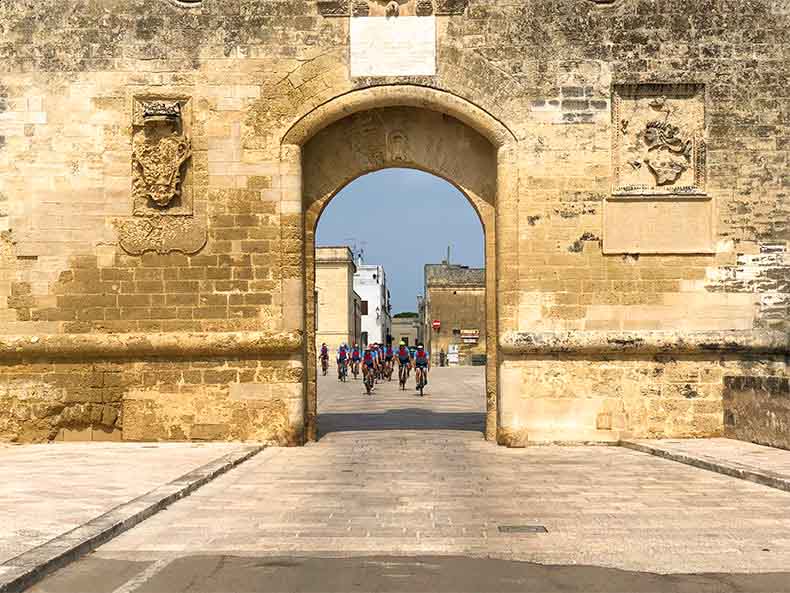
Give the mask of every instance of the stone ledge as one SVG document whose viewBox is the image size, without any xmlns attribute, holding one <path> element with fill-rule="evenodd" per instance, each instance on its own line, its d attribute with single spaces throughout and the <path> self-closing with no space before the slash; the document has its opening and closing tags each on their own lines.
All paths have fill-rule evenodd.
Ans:
<svg viewBox="0 0 790 593">
<path fill-rule="evenodd" d="M 790 337 L 784 331 L 706 331 L 681 333 L 665 331 L 623 332 L 589 331 L 542 332 L 508 332 L 501 336 L 499 345 L 502 352 L 507 355 L 566 354 L 575 355 L 604 354 L 703 354 L 716 353 L 787 354 L 790 350 Z"/>
<path fill-rule="evenodd" d="M 790 492 L 790 475 L 769 469 L 720 458 L 702 453 L 695 454 L 672 450 L 671 445 L 664 444 L 660 441 L 638 440 L 620 440 L 620 446 L 637 451 L 724 475 L 752 482 L 784 491 Z"/>
<path fill-rule="evenodd" d="M 0 336 L 0 362 L 16 361 L 74 359 L 89 360 L 136 358 L 158 358 L 177 359 L 195 357 L 232 357 L 249 358 L 257 356 L 295 354 L 301 351 L 303 344 L 303 335 L 301 331 L 285 332 L 259 332 L 155 333 L 151 334 L 137 333 L 115 334 L 55 334 L 36 336 Z"/>
</svg>

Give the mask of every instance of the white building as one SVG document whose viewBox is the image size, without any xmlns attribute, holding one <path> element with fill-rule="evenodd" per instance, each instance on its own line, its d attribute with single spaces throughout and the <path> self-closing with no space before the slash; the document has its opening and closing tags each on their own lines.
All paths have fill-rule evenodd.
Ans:
<svg viewBox="0 0 790 593">
<path fill-rule="evenodd" d="M 391 334 L 392 328 L 390 298 L 386 283 L 386 277 L 383 266 L 371 265 L 366 265 L 359 263 L 353 282 L 355 292 L 359 295 L 362 301 L 362 345 L 373 343 L 385 343 Z"/>
</svg>

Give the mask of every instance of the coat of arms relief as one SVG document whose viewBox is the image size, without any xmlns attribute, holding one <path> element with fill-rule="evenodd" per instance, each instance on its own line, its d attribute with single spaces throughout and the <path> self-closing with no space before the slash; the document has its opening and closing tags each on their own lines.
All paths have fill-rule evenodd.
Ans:
<svg viewBox="0 0 790 593">
<path fill-rule="evenodd" d="M 702 195 L 705 191 L 705 103 L 704 86 L 693 84 L 636 84 L 616 86 L 613 99 L 614 144 L 613 149 L 615 184 L 614 191 L 615 195 Z"/>
<path fill-rule="evenodd" d="M 192 155 L 191 122 L 191 100 L 187 97 L 144 96 L 133 98 L 133 112 L 131 154 L 132 178 L 132 217 L 117 223 L 120 244 L 125 251 L 136 255 L 151 251 L 163 254 L 171 252 L 194 253 L 200 250 L 206 242 L 206 225 L 202 211 L 197 213 L 190 166 Z"/>
<path fill-rule="evenodd" d="M 191 203 L 185 206 L 182 202 L 183 186 L 187 162 L 191 156 L 191 139 L 184 133 L 181 114 L 182 103 L 177 101 L 149 100 L 141 103 L 141 125 L 133 137 L 132 157 L 133 161 L 133 195 L 135 203 L 135 212 L 143 212 L 148 208 L 163 212 L 169 207 L 174 215 L 173 205 L 181 206 L 179 213 L 191 213 Z"/>
</svg>

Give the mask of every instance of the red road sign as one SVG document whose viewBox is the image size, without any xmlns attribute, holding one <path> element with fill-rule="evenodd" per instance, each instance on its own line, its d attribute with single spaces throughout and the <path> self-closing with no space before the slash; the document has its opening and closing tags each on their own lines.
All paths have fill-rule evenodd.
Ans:
<svg viewBox="0 0 790 593">
<path fill-rule="evenodd" d="M 439 330 L 441 326 L 441 324 L 440 320 L 434 320 L 432 324 L 433 329 L 435 330 Z"/>
</svg>

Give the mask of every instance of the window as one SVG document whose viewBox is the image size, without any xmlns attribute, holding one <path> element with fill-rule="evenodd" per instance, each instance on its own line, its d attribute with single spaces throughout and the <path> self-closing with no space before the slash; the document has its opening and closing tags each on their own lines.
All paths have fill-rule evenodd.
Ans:
<svg viewBox="0 0 790 593">
<path fill-rule="evenodd" d="M 368 315 L 368 301 L 362 301 L 361 304 L 361 314 L 364 315 Z"/>
<path fill-rule="evenodd" d="M 459 329 L 453 329 L 452 332 L 454 336 L 458 336 L 461 334 L 461 330 Z"/>
</svg>

